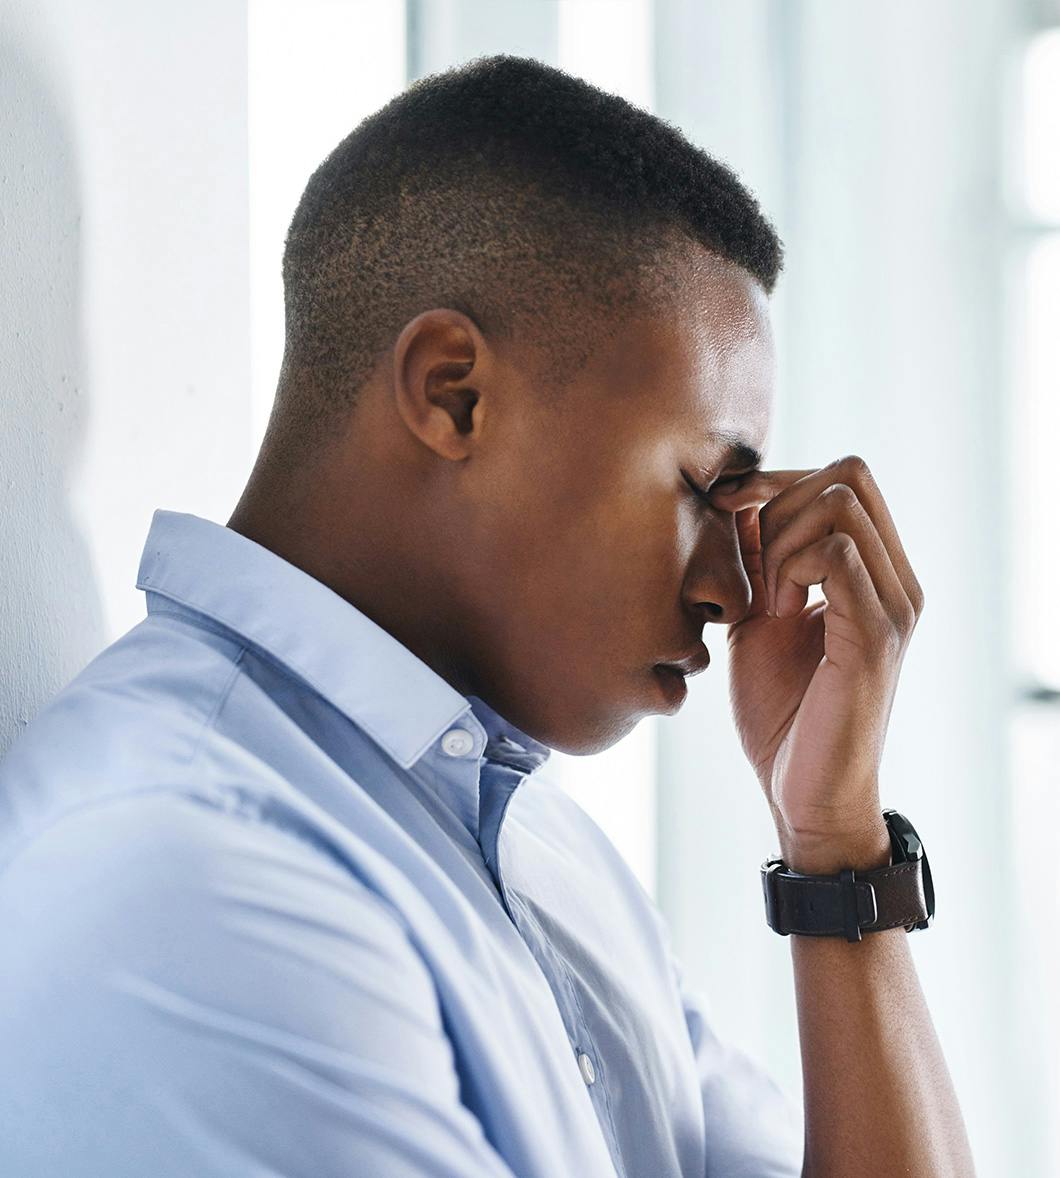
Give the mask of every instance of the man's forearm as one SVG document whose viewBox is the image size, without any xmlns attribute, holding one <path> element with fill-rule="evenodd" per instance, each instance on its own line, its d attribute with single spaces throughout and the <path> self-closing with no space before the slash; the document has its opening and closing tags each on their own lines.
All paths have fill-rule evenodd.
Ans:
<svg viewBox="0 0 1060 1178">
<path fill-rule="evenodd" d="M 804 1084 L 805 1126 L 804 1178 L 974 1178 L 974 1166 L 960 1109 L 912 959 L 907 932 L 902 927 L 864 934 L 860 942 L 848 942 L 842 937 L 790 935 Z M 817 848 L 780 844 L 785 863 L 798 872 L 831 874 L 847 866 L 866 871 L 890 863 L 890 839 L 882 818 L 877 832 L 853 843 L 838 842 Z"/>
</svg>

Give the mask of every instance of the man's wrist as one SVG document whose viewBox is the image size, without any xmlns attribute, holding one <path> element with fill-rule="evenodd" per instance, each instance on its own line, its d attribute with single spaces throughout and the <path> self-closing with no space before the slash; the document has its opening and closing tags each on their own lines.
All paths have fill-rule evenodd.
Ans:
<svg viewBox="0 0 1060 1178">
<path fill-rule="evenodd" d="M 889 831 L 881 811 L 878 821 L 857 832 L 840 832 L 815 835 L 811 838 L 798 836 L 785 832 L 778 832 L 781 856 L 786 867 L 801 874 L 826 875 L 836 874 L 844 868 L 865 871 L 888 866 L 891 862 L 891 843 Z"/>
</svg>

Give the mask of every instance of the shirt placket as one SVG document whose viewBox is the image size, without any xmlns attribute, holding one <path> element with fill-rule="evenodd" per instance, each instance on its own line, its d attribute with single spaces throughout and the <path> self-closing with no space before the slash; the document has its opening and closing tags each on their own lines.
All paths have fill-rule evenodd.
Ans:
<svg viewBox="0 0 1060 1178">
<path fill-rule="evenodd" d="M 506 738 L 486 743 L 480 770 L 479 808 L 480 842 L 484 858 L 506 911 L 547 979 L 558 1006 L 583 1080 L 587 1086 L 617 1172 L 623 1174 L 605 1067 L 600 1058 L 583 1014 L 574 983 L 569 971 L 544 934 L 540 926 L 517 892 L 507 887 L 499 859 L 500 835 L 509 804 L 530 768 L 532 757 Z"/>
</svg>

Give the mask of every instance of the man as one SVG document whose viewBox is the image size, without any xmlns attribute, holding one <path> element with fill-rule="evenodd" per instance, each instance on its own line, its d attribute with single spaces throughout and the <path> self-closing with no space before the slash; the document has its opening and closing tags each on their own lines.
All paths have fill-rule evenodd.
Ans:
<svg viewBox="0 0 1060 1178">
<path fill-rule="evenodd" d="M 759 471 L 770 425 L 774 354 L 767 301 L 780 269 L 781 243 L 737 178 L 657 118 L 541 63 L 501 55 L 417 82 L 349 134 L 311 176 L 285 241 L 286 346 L 274 409 L 254 471 L 227 527 L 180 512 L 156 511 L 138 570 L 149 616 L 93 660 L 30 724 L 1 766 L 0 924 L 6 949 L 0 1003 L 0 1173 L 16 1175 L 154 1175 L 415 1178 L 972 1175 L 965 1130 L 900 925 L 854 940 L 796 934 L 791 940 L 805 1081 L 801 1112 L 757 1065 L 718 1037 L 701 998 L 684 986 L 663 919 L 602 832 L 546 775 L 550 749 L 585 755 L 610 747 L 648 714 L 678 710 L 688 674 L 706 669 L 703 623 L 726 625 L 735 720 L 775 821 L 784 864 L 802 874 L 873 871 L 892 863 L 876 773 L 900 663 L 924 599 L 877 486 L 855 456 L 814 471 Z M 826 602 L 806 607 L 809 585 L 822 584 Z"/>
</svg>

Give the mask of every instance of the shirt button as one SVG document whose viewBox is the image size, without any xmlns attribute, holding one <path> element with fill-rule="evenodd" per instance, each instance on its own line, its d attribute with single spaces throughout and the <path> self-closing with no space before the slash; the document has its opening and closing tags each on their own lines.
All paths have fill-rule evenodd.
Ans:
<svg viewBox="0 0 1060 1178">
<path fill-rule="evenodd" d="M 592 1061 L 586 1053 L 581 1053 L 578 1057 L 579 1067 L 584 1080 L 587 1085 L 592 1085 L 595 1080 L 595 1073 Z"/>
<path fill-rule="evenodd" d="M 466 730 L 461 728 L 455 728 L 446 732 L 442 737 L 441 744 L 443 751 L 448 755 L 456 757 L 465 756 L 474 748 L 474 736 Z"/>
</svg>

